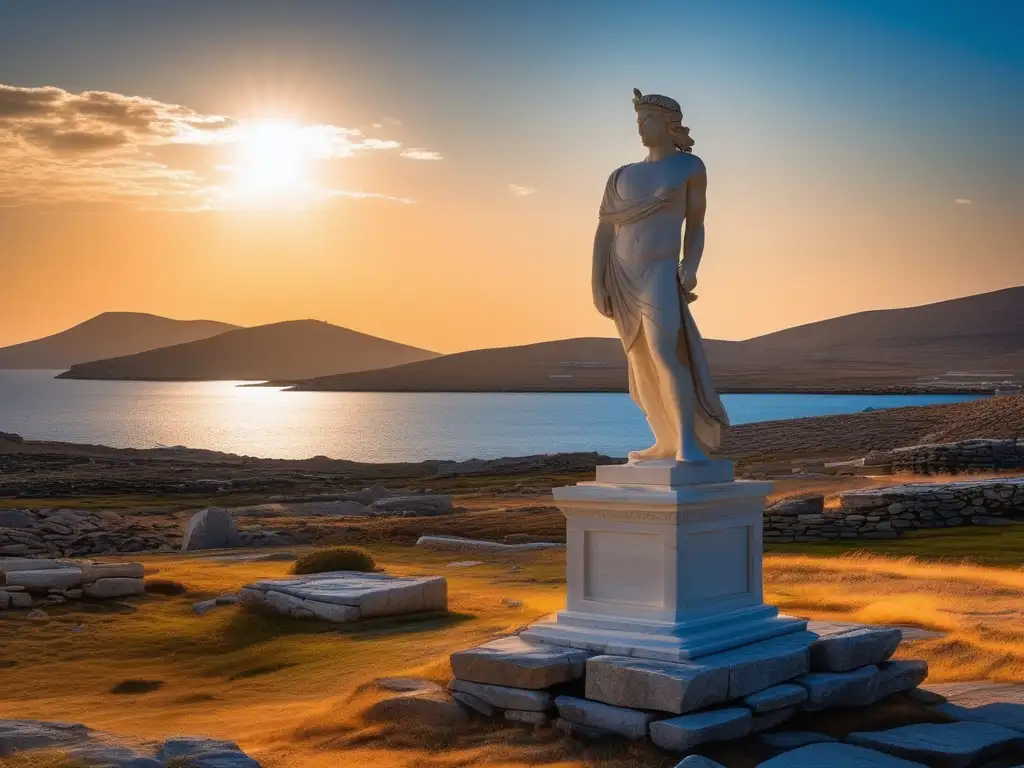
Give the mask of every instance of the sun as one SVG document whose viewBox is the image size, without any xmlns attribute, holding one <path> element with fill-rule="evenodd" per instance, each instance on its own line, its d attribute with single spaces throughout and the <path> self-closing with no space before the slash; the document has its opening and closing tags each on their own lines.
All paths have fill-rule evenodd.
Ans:
<svg viewBox="0 0 1024 768">
<path fill-rule="evenodd" d="M 274 199 L 287 200 L 301 196 L 315 189 L 312 166 L 317 154 L 316 141 L 303 126 L 290 122 L 267 120 L 247 122 L 240 125 L 233 145 L 234 155 L 232 164 L 224 169 L 230 172 L 229 190 L 232 197 L 243 199 Z"/>
</svg>

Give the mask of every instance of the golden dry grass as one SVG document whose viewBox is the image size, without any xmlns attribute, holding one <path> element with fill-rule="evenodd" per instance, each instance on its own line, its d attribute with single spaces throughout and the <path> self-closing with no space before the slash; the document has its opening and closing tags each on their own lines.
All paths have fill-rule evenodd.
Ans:
<svg viewBox="0 0 1024 768">
<path fill-rule="evenodd" d="M 231 739 L 272 768 L 358 764 L 412 768 L 459 768 L 463 766 L 577 766 L 669 768 L 675 761 L 643 745 L 583 745 L 563 739 L 550 730 L 534 732 L 484 723 L 457 734 L 438 728 L 368 722 L 360 713 L 382 695 L 371 682 L 380 677 L 415 675 L 443 682 L 448 678 L 447 654 L 520 627 L 561 607 L 564 601 L 563 554 L 552 552 L 504 558 L 471 568 L 445 568 L 456 556 L 395 547 L 374 547 L 371 554 L 386 571 L 401 574 L 442 573 L 449 578 L 450 614 L 372 621 L 345 628 L 253 614 L 228 606 L 199 617 L 190 610 L 196 600 L 233 590 L 257 578 L 285 575 L 290 562 L 220 564 L 208 558 L 172 556 L 146 558 L 155 575 L 188 585 L 188 595 L 153 595 L 116 605 L 53 608 L 49 622 L 33 622 L 18 616 L 0 620 L 0 666 L 3 676 L 0 716 L 83 721 L 92 727 L 147 739 L 187 732 Z M 934 680 L 991 678 L 1024 681 L 1024 571 L 859 556 L 836 558 L 787 555 L 766 557 L 766 598 L 790 613 L 813 617 L 920 626 L 948 633 L 943 639 L 906 643 L 900 654 L 930 661 Z M 161 681 L 133 693 L 112 693 L 128 680 Z M 749 756 L 716 757 L 729 766 L 752 764 Z M 501 604 L 504 596 L 524 602 L 515 610 Z"/>
</svg>

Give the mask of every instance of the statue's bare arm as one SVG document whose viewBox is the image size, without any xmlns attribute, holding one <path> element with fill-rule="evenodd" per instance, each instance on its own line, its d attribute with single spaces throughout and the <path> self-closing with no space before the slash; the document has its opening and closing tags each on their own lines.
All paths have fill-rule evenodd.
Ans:
<svg viewBox="0 0 1024 768">
<path fill-rule="evenodd" d="M 592 280 L 593 299 L 595 306 L 600 313 L 606 317 L 612 318 L 612 311 L 606 283 L 606 277 L 608 262 L 614 236 L 614 225 L 604 221 L 599 221 L 595 235 L 593 251 Z"/>
<path fill-rule="evenodd" d="M 706 200 L 707 178 L 706 171 L 703 167 L 689 178 L 686 184 L 686 207 L 685 230 L 683 240 L 682 259 L 679 270 L 683 289 L 689 293 L 696 287 L 697 281 L 696 274 L 704 251 Z"/>
</svg>

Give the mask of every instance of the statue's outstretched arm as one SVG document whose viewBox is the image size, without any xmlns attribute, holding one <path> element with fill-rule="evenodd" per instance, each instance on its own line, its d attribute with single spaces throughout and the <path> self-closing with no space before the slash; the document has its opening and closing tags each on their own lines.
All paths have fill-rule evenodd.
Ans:
<svg viewBox="0 0 1024 768">
<path fill-rule="evenodd" d="M 606 317 L 612 318 L 612 311 L 606 283 L 607 268 L 614 235 L 614 226 L 608 222 L 601 220 L 598 224 L 595 235 L 593 251 L 592 280 L 593 299 L 595 306 L 600 313 Z"/>
<path fill-rule="evenodd" d="M 686 183 L 686 213 L 682 260 L 680 267 L 680 274 L 684 290 L 688 292 L 696 288 L 696 275 L 704 250 L 707 177 L 703 166 L 700 171 L 691 176 Z"/>
</svg>

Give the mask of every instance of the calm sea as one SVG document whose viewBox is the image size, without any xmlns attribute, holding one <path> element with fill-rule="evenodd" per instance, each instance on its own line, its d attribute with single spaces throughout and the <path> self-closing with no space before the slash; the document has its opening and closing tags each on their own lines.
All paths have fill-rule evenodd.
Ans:
<svg viewBox="0 0 1024 768">
<path fill-rule="evenodd" d="M 641 414 L 624 394 L 291 393 L 269 388 L 242 388 L 235 382 L 165 383 L 56 380 L 56 371 L 0 371 L 0 431 L 15 432 L 28 438 L 144 448 L 182 445 L 261 457 L 302 458 L 319 455 L 373 462 L 482 458 L 569 451 L 597 451 L 616 456 L 646 445 L 650 437 Z M 838 395 L 739 394 L 723 396 L 733 424 L 861 411 L 865 409 L 954 402 L 976 399 L 969 395 Z"/>
</svg>

